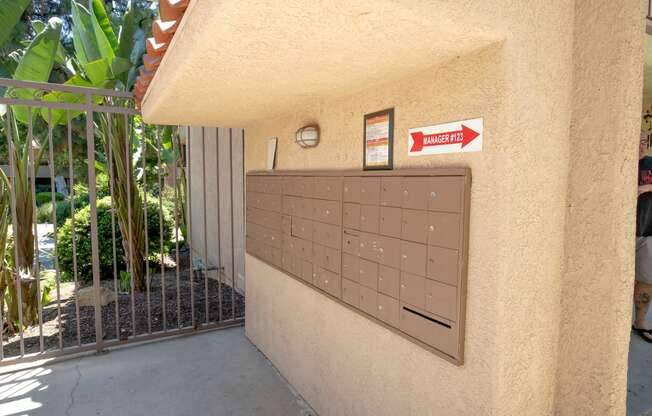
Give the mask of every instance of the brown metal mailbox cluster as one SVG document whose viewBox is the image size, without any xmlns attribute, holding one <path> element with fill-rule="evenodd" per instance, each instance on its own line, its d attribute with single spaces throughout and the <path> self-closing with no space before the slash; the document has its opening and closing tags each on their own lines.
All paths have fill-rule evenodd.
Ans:
<svg viewBox="0 0 652 416">
<path fill-rule="evenodd" d="M 376 172 L 300 171 L 276 172 L 249 172 L 247 176 L 246 241 L 247 252 L 376 320 L 395 331 L 458 364 L 463 362 L 469 199 L 471 176 L 468 168 Z"/>
</svg>

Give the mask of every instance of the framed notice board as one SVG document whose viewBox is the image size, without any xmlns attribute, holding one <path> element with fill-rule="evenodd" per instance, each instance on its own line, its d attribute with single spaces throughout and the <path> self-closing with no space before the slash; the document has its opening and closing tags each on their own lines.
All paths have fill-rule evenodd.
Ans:
<svg viewBox="0 0 652 416">
<path fill-rule="evenodd" d="M 391 170 L 393 167 L 393 141 L 394 119 L 394 108 L 365 115 L 364 119 L 363 138 L 363 170 Z"/>
</svg>

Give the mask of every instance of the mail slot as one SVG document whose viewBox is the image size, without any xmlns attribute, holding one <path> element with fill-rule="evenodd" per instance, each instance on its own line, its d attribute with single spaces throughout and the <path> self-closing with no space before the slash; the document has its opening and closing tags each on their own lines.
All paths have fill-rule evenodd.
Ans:
<svg viewBox="0 0 652 416">
<path fill-rule="evenodd" d="M 376 316 L 382 321 L 393 327 L 399 327 L 399 309 L 400 309 L 398 300 L 382 294 L 378 292 L 377 297 L 377 312 Z"/>
<path fill-rule="evenodd" d="M 379 265 L 378 272 L 378 291 L 394 298 L 398 300 L 399 296 L 400 278 L 399 279 L 400 274 L 399 270 L 389 267 L 383 265 Z"/>
<path fill-rule="evenodd" d="M 430 189 L 429 185 L 432 180 L 430 177 L 405 177 L 403 183 L 402 207 L 406 208 L 426 210 L 428 209 L 428 200 Z"/>
<path fill-rule="evenodd" d="M 360 296 L 360 303 L 359 308 L 364 312 L 372 316 L 376 316 L 377 310 L 377 292 L 373 290 L 361 285 L 359 288 Z"/>
<path fill-rule="evenodd" d="M 401 208 L 387 207 L 380 207 L 380 234 L 392 237 L 399 238 L 401 237 L 401 214 L 402 216 Z"/>
<path fill-rule="evenodd" d="M 435 280 L 455 286 L 458 286 L 458 271 L 459 251 L 432 246 L 428 246 L 427 276 L 431 279 Z"/>
<path fill-rule="evenodd" d="M 403 177 L 381 177 L 381 187 L 380 206 L 401 207 L 402 205 Z"/>
<path fill-rule="evenodd" d="M 378 290 L 378 264 L 364 259 L 359 259 L 359 283 L 362 285 L 374 290 Z"/>
<path fill-rule="evenodd" d="M 423 308 L 425 307 L 425 302 L 426 278 L 405 272 L 402 272 L 400 276 L 400 300 L 409 304 Z"/>
<path fill-rule="evenodd" d="M 341 233 L 340 229 L 338 226 L 316 222 L 313 222 L 313 236 L 312 240 L 319 243 L 335 249 L 340 249 L 341 241 L 340 237 Z"/>
<path fill-rule="evenodd" d="M 426 276 L 427 252 L 426 245 L 402 240 L 401 243 L 401 263 L 400 270 L 422 276 Z"/>
<path fill-rule="evenodd" d="M 344 202 L 360 202 L 360 177 L 344 177 L 343 194 Z"/>
<path fill-rule="evenodd" d="M 380 201 L 380 177 L 361 177 L 360 180 L 360 194 L 359 201 L 363 204 L 378 205 Z"/>
<path fill-rule="evenodd" d="M 350 280 L 357 282 L 359 281 L 359 257 L 346 253 L 342 253 L 342 276 Z"/>
<path fill-rule="evenodd" d="M 458 343 L 457 324 L 432 315 L 423 309 L 401 303 L 401 308 L 399 326 L 400 330 L 413 337 L 429 345 L 431 345 L 449 355 L 455 357 L 459 354 Z"/>
<path fill-rule="evenodd" d="M 370 205 L 362 204 L 360 207 L 360 230 L 373 233 L 378 233 L 379 229 L 379 225 L 380 207 L 377 205 Z"/>
<path fill-rule="evenodd" d="M 342 300 L 347 303 L 359 309 L 360 299 L 360 292 L 359 290 L 360 286 L 359 284 L 345 278 L 342 281 Z"/>
<path fill-rule="evenodd" d="M 359 229 L 360 225 L 360 205 L 353 203 L 344 203 L 343 210 L 343 226 L 346 228 Z"/>
<path fill-rule="evenodd" d="M 304 219 L 298 218 L 292 218 L 292 235 L 303 239 L 310 240 L 312 239 L 313 230 L 312 221 Z"/>
<path fill-rule="evenodd" d="M 419 210 L 403 209 L 402 214 L 402 224 L 401 235 L 402 239 L 425 244 L 428 240 L 428 211 Z"/>
<path fill-rule="evenodd" d="M 432 211 L 428 213 L 428 244 L 434 246 L 447 247 L 457 249 L 460 245 L 460 214 L 444 212 L 434 212 Z"/>
<path fill-rule="evenodd" d="M 368 260 L 375 261 L 379 261 L 378 250 L 378 240 L 379 236 L 374 234 L 366 233 L 360 233 L 359 240 L 359 253 L 360 257 Z"/>
<path fill-rule="evenodd" d="M 314 181 L 313 197 L 319 199 L 332 200 L 337 201 L 341 201 L 342 197 L 342 177 L 316 177 Z"/>
<path fill-rule="evenodd" d="M 343 252 L 348 253 L 352 255 L 358 256 L 359 252 L 359 234 L 357 231 L 349 230 L 345 229 L 343 233 L 342 244 L 342 248 Z"/>
<path fill-rule="evenodd" d="M 425 291 L 426 293 L 425 309 L 429 312 L 453 321 L 457 321 L 457 302 L 456 287 L 437 282 L 432 280 L 426 279 Z"/>
<path fill-rule="evenodd" d="M 338 201 L 324 201 L 310 200 L 314 202 L 314 215 L 313 219 L 317 221 L 335 225 L 340 225 L 342 220 L 342 212 L 341 203 Z"/>
<path fill-rule="evenodd" d="M 450 211 L 457 212 L 461 211 L 463 203 L 462 201 L 463 191 L 463 178 L 459 177 L 438 177 L 431 180 L 429 192 L 428 209 L 432 211 Z"/>
</svg>

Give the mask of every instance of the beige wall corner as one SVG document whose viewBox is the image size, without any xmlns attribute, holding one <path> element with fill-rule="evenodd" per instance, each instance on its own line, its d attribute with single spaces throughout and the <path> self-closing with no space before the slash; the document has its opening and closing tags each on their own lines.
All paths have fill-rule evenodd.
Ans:
<svg viewBox="0 0 652 416">
<path fill-rule="evenodd" d="M 556 415 L 621 415 L 625 413 L 627 362 L 631 320 L 631 301 L 634 278 L 634 247 L 636 172 L 641 109 L 645 7 L 643 1 L 601 1 L 577 0 L 575 7 L 575 21 L 573 109 L 570 136 L 570 163 L 565 241 L 565 255 L 556 397 Z"/>
</svg>

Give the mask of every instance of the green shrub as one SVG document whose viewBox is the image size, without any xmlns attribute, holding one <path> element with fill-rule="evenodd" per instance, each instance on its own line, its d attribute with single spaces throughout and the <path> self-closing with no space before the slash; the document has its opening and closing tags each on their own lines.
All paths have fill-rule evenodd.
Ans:
<svg viewBox="0 0 652 416">
<path fill-rule="evenodd" d="M 90 218 L 90 208 L 89 204 L 78 210 L 76 204 L 75 221 L 78 279 L 83 282 L 92 282 L 92 264 Z M 109 195 L 97 201 L 98 240 L 99 246 L 100 269 L 102 278 L 113 278 L 112 219 L 111 210 L 111 199 Z M 70 218 L 58 229 L 58 251 L 59 263 L 62 273 L 62 280 L 67 281 L 73 280 L 72 222 Z M 149 250 L 150 255 L 160 255 L 159 200 L 149 194 L 147 198 Z M 120 234 L 117 215 L 115 219 L 116 235 L 116 259 L 119 271 L 126 269 L 125 255 Z M 169 247 L 172 234 L 173 224 L 172 215 L 165 206 L 163 210 L 164 230 L 163 238 L 165 247 Z"/>
<path fill-rule="evenodd" d="M 52 201 L 52 194 L 49 192 L 40 192 L 36 194 L 36 202 L 37 206 L 40 206 L 47 203 L 51 203 Z M 62 194 L 57 192 L 54 193 L 55 197 L 55 201 L 63 201 L 66 197 Z"/>
<path fill-rule="evenodd" d="M 40 205 L 37 209 L 37 213 L 36 217 L 37 219 L 37 223 L 41 224 L 44 223 L 50 223 L 52 220 L 52 206 L 51 202 L 50 202 Z"/>
</svg>

